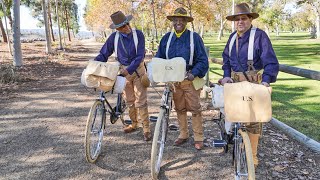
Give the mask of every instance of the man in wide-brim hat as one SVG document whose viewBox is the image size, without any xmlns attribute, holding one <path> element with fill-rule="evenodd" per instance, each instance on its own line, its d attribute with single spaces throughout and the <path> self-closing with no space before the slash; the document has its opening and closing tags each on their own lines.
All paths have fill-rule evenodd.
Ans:
<svg viewBox="0 0 320 180">
<path fill-rule="evenodd" d="M 115 51 L 117 49 L 116 59 L 121 65 L 120 74 L 126 77 L 126 84 L 124 92 L 127 106 L 129 106 L 129 116 L 133 124 L 124 127 L 124 132 L 129 133 L 135 131 L 138 127 L 138 119 L 141 119 L 143 127 L 144 141 L 151 141 L 151 134 L 149 122 L 149 117 L 147 101 L 147 88 L 142 78 L 146 74 L 146 70 L 144 66 L 145 43 L 145 39 L 143 33 L 139 30 L 132 29 L 129 23 L 132 19 L 132 15 L 125 16 L 122 11 L 117 11 L 110 16 L 113 23 L 108 27 L 118 30 L 110 35 L 100 51 L 100 54 L 94 60 L 105 62 L 109 60 L 108 59 Z M 137 47 L 135 44 L 135 37 L 137 37 Z M 118 44 L 116 45 L 114 44 L 117 39 Z"/>
<path fill-rule="evenodd" d="M 219 80 L 221 84 L 244 81 L 249 81 L 253 83 L 259 83 L 268 87 L 270 83 L 272 83 L 276 81 L 279 70 L 279 64 L 271 43 L 266 33 L 260 29 L 252 26 L 252 21 L 260 16 L 258 14 L 250 11 L 249 5 L 245 3 L 241 3 L 235 6 L 235 13 L 226 17 L 226 20 L 235 21 L 236 32 L 233 32 L 230 36 L 228 41 L 222 54 L 223 58 L 223 64 L 222 68 L 224 72 L 223 79 Z M 257 150 L 259 138 L 262 131 L 262 123 L 250 123 L 247 127 L 249 137 L 251 143 L 255 167 L 258 165 Z M 250 36 L 253 38 L 250 54 L 250 57 L 248 49 Z M 264 72 L 261 74 L 261 69 Z M 251 55 L 253 56 L 251 60 Z"/>
<path fill-rule="evenodd" d="M 179 123 L 179 128 L 180 132 L 179 137 L 175 140 L 174 145 L 178 146 L 188 141 L 189 136 L 187 116 L 187 111 L 192 112 L 192 127 L 194 135 L 194 146 L 197 150 L 201 150 L 203 147 L 203 142 L 204 138 L 203 134 L 203 130 L 200 100 L 200 89 L 195 89 L 192 82 L 197 77 L 203 78 L 208 70 L 208 59 L 202 39 L 197 33 L 190 31 L 186 28 L 187 23 L 193 21 L 193 19 L 184 8 L 181 7 L 176 9 L 172 15 L 167 16 L 167 19 L 171 21 L 175 31 L 168 33 L 162 37 L 156 56 L 157 58 L 170 59 L 176 57 L 182 57 L 186 60 L 187 70 L 186 79 L 179 83 L 175 83 L 175 90 L 173 93 L 173 99 Z M 192 57 L 193 61 L 191 66 L 188 65 L 190 60 L 191 52 L 190 42 L 191 36 L 193 32 L 194 47 L 194 52 Z"/>
</svg>

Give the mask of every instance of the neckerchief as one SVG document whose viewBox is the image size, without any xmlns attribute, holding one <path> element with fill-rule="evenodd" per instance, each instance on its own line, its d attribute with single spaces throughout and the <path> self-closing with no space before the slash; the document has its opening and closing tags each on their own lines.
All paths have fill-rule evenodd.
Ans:
<svg viewBox="0 0 320 180">
<path fill-rule="evenodd" d="M 186 29 L 186 26 L 183 31 L 181 33 L 177 33 L 175 29 L 175 34 L 177 37 L 178 38 L 183 34 Z"/>
</svg>

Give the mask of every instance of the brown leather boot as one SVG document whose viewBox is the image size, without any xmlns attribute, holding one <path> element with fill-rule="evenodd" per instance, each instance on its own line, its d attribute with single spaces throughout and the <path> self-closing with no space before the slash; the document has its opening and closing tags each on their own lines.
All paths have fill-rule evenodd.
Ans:
<svg viewBox="0 0 320 180">
<path fill-rule="evenodd" d="M 147 109 L 147 107 L 143 107 L 138 109 L 140 120 L 141 118 L 143 128 L 144 136 L 144 140 L 146 141 L 150 141 L 152 137 L 151 134 L 149 119 L 148 107 Z"/>
<path fill-rule="evenodd" d="M 132 106 L 129 106 L 129 116 L 132 122 L 132 124 L 125 127 L 123 128 L 125 129 L 123 129 L 125 133 L 129 133 L 135 131 L 138 127 L 137 112 L 137 110 L 134 105 L 130 105 Z"/>
<path fill-rule="evenodd" d="M 187 117 L 187 113 L 185 112 L 177 112 L 177 117 L 179 124 L 179 129 L 180 133 L 178 139 L 188 139 L 189 135 L 188 124 Z"/>
<path fill-rule="evenodd" d="M 204 141 L 203 128 L 203 119 L 201 113 L 197 113 L 199 114 L 192 114 L 192 127 L 194 136 L 194 140 L 195 142 L 203 142 L 203 139 Z M 203 143 L 202 143 L 202 147 L 203 145 Z"/>
<path fill-rule="evenodd" d="M 257 167 L 259 162 L 257 156 L 257 151 L 259 140 L 260 134 L 253 134 L 248 132 L 248 134 L 250 141 L 252 150 L 253 160 L 254 162 L 254 166 Z"/>
<path fill-rule="evenodd" d="M 150 128 L 149 117 L 148 108 L 146 107 L 141 107 L 143 108 L 138 108 L 138 110 L 139 116 L 142 122 L 143 130 L 144 133 L 149 132 L 150 132 Z"/>
<path fill-rule="evenodd" d="M 203 142 L 204 141 L 195 141 L 195 144 L 194 145 L 197 150 L 202 150 L 204 145 Z"/>
<path fill-rule="evenodd" d="M 144 135 L 144 141 L 150 141 L 152 137 L 150 132 L 145 132 Z"/>
</svg>

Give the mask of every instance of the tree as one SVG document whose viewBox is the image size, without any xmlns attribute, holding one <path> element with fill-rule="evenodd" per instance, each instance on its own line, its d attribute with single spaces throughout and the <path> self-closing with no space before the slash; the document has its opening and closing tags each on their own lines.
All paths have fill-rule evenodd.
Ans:
<svg viewBox="0 0 320 180">
<path fill-rule="evenodd" d="M 47 9 L 47 5 L 46 0 L 42 0 L 43 12 L 44 23 L 45 27 L 46 41 L 46 52 L 47 54 L 52 53 L 51 45 L 51 41 L 49 33 L 48 22 Z"/>
<path fill-rule="evenodd" d="M 59 48 L 57 49 L 62 50 L 63 49 L 61 37 L 60 25 L 59 14 L 58 2 L 57 1 L 59 0 L 55 0 L 55 8 L 56 12 L 55 10 L 57 19 L 58 30 L 59 42 Z"/>
<path fill-rule="evenodd" d="M 4 4 L 2 0 L 0 0 L 0 9 L 1 7 L 0 14 L 0 29 L 2 34 L 3 40 L 3 42 L 8 42 L 7 36 L 8 32 L 8 30 L 6 35 L 6 33 L 7 27 L 6 28 L 6 31 L 5 29 L 1 19 L 2 19 L 3 16 L 5 20 L 5 26 L 6 26 L 8 26 L 7 25 L 6 20 L 6 12 Z"/>
<path fill-rule="evenodd" d="M 310 5 L 312 8 L 316 17 L 315 20 L 316 29 L 316 33 L 317 39 L 320 39 L 320 1 L 318 0 L 298 0 L 297 4 L 300 5 L 305 3 Z"/>
<path fill-rule="evenodd" d="M 281 18 L 282 18 L 284 14 L 283 11 L 285 3 L 280 1 L 275 1 L 277 2 L 273 2 L 264 4 L 264 9 L 260 14 L 261 17 L 258 19 L 261 21 L 265 24 L 266 32 L 269 36 L 269 29 L 271 28 L 275 28 L 277 36 L 279 35 L 279 24 L 281 24 Z"/>
<path fill-rule="evenodd" d="M 14 54 L 13 63 L 14 66 L 18 67 L 22 66 L 22 53 L 21 48 L 20 33 L 20 0 L 14 0 L 13 5 L 13 13 L 14 17 L 13 22 L 13 50 Z"/>
</svg>

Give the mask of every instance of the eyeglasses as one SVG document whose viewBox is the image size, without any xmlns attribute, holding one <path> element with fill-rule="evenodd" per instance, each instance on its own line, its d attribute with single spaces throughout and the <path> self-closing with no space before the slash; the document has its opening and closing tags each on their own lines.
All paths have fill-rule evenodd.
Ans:
<svg viewBox="0 0 320 180">
<path fill-rule="evenodd" d="M 234 19 L 236 20 L 234 21 L 241 21 L 239 20 L 243 21 L 246 21 L 250 18 L 246 17 L 238 17 Z"/>
</svg>

